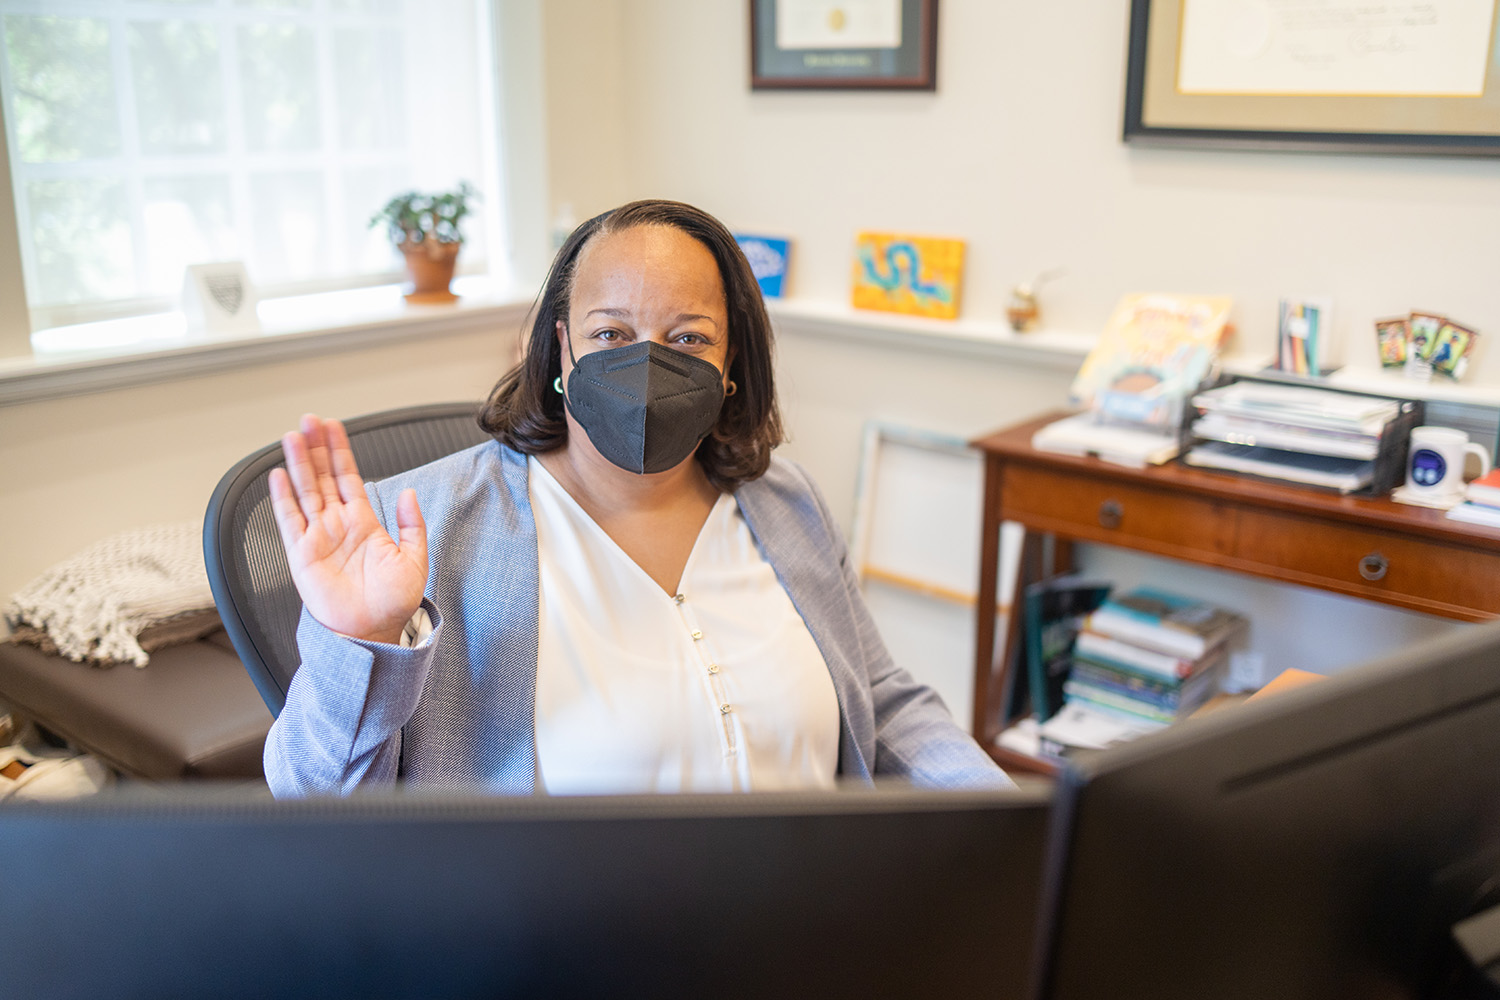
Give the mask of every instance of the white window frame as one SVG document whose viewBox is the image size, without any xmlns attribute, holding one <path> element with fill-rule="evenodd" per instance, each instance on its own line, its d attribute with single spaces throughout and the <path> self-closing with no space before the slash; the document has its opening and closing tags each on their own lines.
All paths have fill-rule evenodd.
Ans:
<svg viewBox="0 0 1500 1000">
<path fill-rule="evenodd" d="M 492 255 L 509 260 L 509 278 L 477 284 L 470 278 L 459 303 L 450 307 L 408 307 L 397 296 L 382 296 L 373 288 L 366 304 L 343 310 L 346 291 L 282 300 L 283 313 L 307 313 L 306 322 L 278 323 L 261 333 L 216 340 L 153 340 L 57 352 L 33 350 L 25 304 L 8 291 L 21 285 L 17 222 L 6 210 L 14 205 L 10 185 L 0 186 L 0 394 L 0 406 L 162 380 L 333 351 L 362 349 L 378 343 L 470 329 L 490 329 L 522 319 L 550 262 L 547 222 L 546 147 L 541 0 L 490 0 L 486 5 L 495 56 L 492 91 L 486 95 L 503 139 L 494 151 L 495 195 L 483 209 L 507 220 L 503 232 L 496 229 Z M 0 164 L 6 163 L 5 136 L 0 133 Z"/>
<path fill-rule="evenodd" d="M 406 166 L 411 158 L 405 149 L 345 151 L 339 148 L 337 116 L 325 111 L 338 107 L 332 52 L 334 30 L 351 27 L 398 29 L 404 26 L 402 12 L 386 13 L 334 11 L 326 0 L 314 0 L 310 10 L 284 11 L 244 6 L 225 0 L 199 7 L 116 1 L 106 12 L 78 0 L 0 0 L 0 15 L 83 17 L 108 23 L 116 119 L 120 126 L 121 149 L 116 156 L 73 163 L 14 163 L 13 191 L 37 181 L 84 178 L 125 183 L 136 287 L 146 286 L 148 267 L 144 215 L 146 182 L 155 177 L 207 176 L 228 179 L 238 246 L 253 246 L 250 184 L 253 173 L 316 171 L 323 184 L 323 224 L 330 233 L 344 227 L 343 192 L 328 180 L 350 166 Z M 127 72 L 129 25 L 158 18 L 212 25 L 219 29 L 220 61 L 226 119 L 226 141 L 223 153 L 176 156 L 148 155 L 141 150 L 132 73 Z M 236 71 L 239 27 L 279 21 L 294 22 L 312 29 L 318 49 L 318 79 L 321 137 L 315 149 L 291 152 L 250 152 L 239 98 L 241 81 Z M 173 296 L 127 298 L 74 305 L 37 303 L 38 289 L 28 281 L 32 328 L 36 329 L 167 310 L 173 305 Z M 269 297 L 398 281 L 401 274 L 394 261 L 384 272 L 356 273 L 351 261 L 344 277 L 271 284 L 258 290 Z M 15 200 L 19 233 L 31 232 L 30 206 L 23 196 Z M 21 240 L 24 272 L 34 280 L 38 270 L 31 241 Z M 12 90 L 14 82 L 7 54 L 0 48 L 0 85 Z M 482 272 L 486 265 L 471 254 L 462 261 L 465 274 Z M 340 255 L 346 248 L 336 244 L 332 252 Z"/>
</svg>

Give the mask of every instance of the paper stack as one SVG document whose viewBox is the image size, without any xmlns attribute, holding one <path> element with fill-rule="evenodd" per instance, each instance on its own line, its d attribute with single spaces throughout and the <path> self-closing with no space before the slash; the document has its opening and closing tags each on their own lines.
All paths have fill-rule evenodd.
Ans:
<svg viewBox="0 0 1500 1000">
<path fill-rule="evenodd" d="M 1191 428 L 1197 442 L 1183 458 L 1188 464 L 1248 473 L 1264 477 L 1330 488 L 1346 493 L 1369 486 L 1373 482 L 1383 433 L 1400 412 L 1400 401 L 1308 387 L 1242 381 L 1196 394 L 1191 402 L 1202 413 Z"/>
</svg>

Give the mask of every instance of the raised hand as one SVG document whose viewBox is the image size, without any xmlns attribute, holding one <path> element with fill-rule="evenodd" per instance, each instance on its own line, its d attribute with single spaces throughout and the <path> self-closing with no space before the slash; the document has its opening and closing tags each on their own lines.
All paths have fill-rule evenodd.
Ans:
<svg viewBox="0 0 1500 1000">
<path fill-rule="evenodd" d="M 399 641 L 402 630 L 421 602 L 428 570 L 426 528 L 413 490 L 401 492 L 396 510 L 400 544 L 392 539 L 371 508 L 342 423 L 307 414 L 300 421 L 300 431 L 289 432 L 281 439 L 287 470 L 273 469 L 268 482 L 274 511 L 294 582 L 307 610 L 328 629 L 357 638 L 392 643 Z"/>
</svg>

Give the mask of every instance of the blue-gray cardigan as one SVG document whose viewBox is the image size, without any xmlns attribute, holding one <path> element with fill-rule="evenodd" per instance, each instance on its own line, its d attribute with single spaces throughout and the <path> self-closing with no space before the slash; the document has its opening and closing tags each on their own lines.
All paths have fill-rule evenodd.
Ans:
<svg viewBox="0 0 1500 1000">
<path fill-rule="evenodd" d="M 265 774 L 275 795 L 349 791 L 367 782 L 475 784 L 502 793 L 532 793 L 538 786 L 534 733 L 539 600 L 537 533 L 529 499 L 527 458 L 496 443 L 486 443 L 366 487 L 377 515 L 394 535 L 396 499 L 403 488 L 415 488 L 428 526 L 430 565 L 425 604 L 436 626 L 432 638 L 417 649 L 353 640 L 329 631 L 304 611 L 297 635 L 302 661 L 264 748 Z M 800 467 L 777 458 L 766 475 L 739 488 L 735 498 L 758 544 L 805 622 L 829 667 L 841 715 L 839 774 L 869 783 L 873 774 L 900 776 L 924 786 L 1000 787 L 1010 782 L 982 749 L 956 725 L 936 694 L 892 663 L 859 592 L 843 540 L 816 489 Z"/>
</svg>

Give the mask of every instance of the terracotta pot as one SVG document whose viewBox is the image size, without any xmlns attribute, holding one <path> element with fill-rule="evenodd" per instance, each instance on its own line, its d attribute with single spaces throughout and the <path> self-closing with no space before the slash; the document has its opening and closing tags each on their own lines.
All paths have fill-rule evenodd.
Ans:
<svg viewBox="0 0 1500 1000">
<path fill-rule="evenodd" d="M 413 287 L 405 296 L 407 301 L 415 303 L 442 303 L 455 301 L 457 296 L 448 289 L 462 243 L 444 243 L 431 238 L 419 243 L 407 242 L 400 244 Z"/>
</svg>

